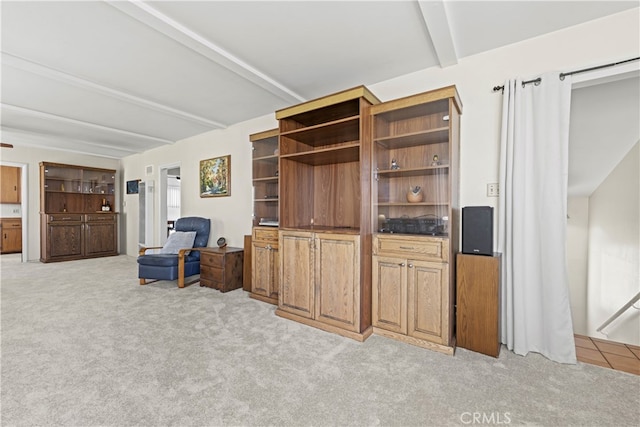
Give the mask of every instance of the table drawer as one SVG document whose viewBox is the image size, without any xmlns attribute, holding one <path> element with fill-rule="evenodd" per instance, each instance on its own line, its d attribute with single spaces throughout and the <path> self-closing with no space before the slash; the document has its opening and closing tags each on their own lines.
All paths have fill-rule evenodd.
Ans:
<svg viewBox="0 0 640 427">
<path fill-rule="evenodd" d="M 0 227 L 1 225 L 4 229 L 17 228 L 21 228 L 21 218 L 2 218 L 4 219 L 0 219 Z"/>
<path fill-rule="evenodd" d="M 220 254 L 214 254 L 207 252 L 201 251 L 201 259 L 200 263 L 204 266 L 208 266 L 220 268 L 224 268 L 224 256 Z"/>
<path fill-rule="evenodd" d="M 49 214 L 48 217 L 48 222 L 81 222 L 82 220 L 82 214 Z"/>
<path fill-rule="evenodd" d="M 208 280 L 217 283 L 224 283 L 224 270 L 216 268 L 206 267 L 205 268 L 201 268 L 200 279 Z"/>
<path fill-rule="evenodd" d="M 278 240 L 278 228 L 253 228 L 253 240 L 258 241 L 271 241 L 277 244 Z"/>
<path fill-rule="evenodd" d="M 93 214 L 87 214 L 86 217 L 86 221 L 89 222 L 95 222 L 93 221 L 100 222 L 115 222 L 116 218 L 116 214 L 107 213 L 103 214 L 97 213 Z"/>
<path fill-rule="evenodd" d="M 373 250 L 375 255 L 401 255 L 406 257 L 435 260 L 444 262 L 448 262 L 449 243 L 447 239 L 428 237 L 419 237 L 413 236 L 409 237 L 395 236 L 394 237 L 377 235 L 374 239 L 374 246 Z"/>
</svg>

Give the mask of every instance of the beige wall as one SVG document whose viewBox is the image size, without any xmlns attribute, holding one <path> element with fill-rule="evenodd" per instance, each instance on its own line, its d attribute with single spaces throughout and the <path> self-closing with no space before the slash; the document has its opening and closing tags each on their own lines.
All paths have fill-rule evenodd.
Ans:
<svg viewBox="0 0 640 427">
<path fill-rule="evenodd" d="M 588 336 L 603 337 L 595 330 L 627 302 L 640 291 L 640 147 L 636 144 L 591 196 L 589 202 L 588 311 Z M 631 344 L 640 345 L 640 311 L 631 308 L 605 329 L 610 340 Z"/>
<path fill-rule="evenodd" d="M 274 113 L 269 115 L 238 124 L 225 129 L 213 131 L 182 140 L 174 144 L 122 159 L 123 181 L 140 179 L 144 181 L 153 180 L 156 191 L 154 204 L 155 208 L 154 225 L 154 242 L 159 245 L 162 241 L 162 233 L 167 229 L 159 225 L 159 200 L 157 193 L 161 167 L 178 163 L 180 167 L 181 203 L 181 216 L 199 216 L 210 218 L 213 224 L 209 242 L 213 246 L 218 238 L 224 236 L 230 246 L 243 247 L 243 236 L 251 233 L 252 220 L 251 145 L 249 139 L 250 134 L 277 127 Z M 231 195 L 226 197 L 199 198 L 199 164 L 202 160 L 231 154 Z M 122 252 L 135 257 L 138 251 L 138 219 L 139 205 L 137 195 L 124 195 L 121 209 L 123 220 L 126 226 L 122 231 L 123 248 Z M 148 177 L 145 173 L 147 166 L 153 166 L 153 174 Z"/>
</svg>

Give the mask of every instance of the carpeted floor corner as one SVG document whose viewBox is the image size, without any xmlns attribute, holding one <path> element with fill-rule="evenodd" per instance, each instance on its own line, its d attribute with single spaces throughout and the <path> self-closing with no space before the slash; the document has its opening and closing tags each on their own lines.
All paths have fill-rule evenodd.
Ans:
<svg viewBox="0 0 640 427">
<path fill-rule="evenodd" d="M 1 379 L 1 425 L 6 426 L 433 426 L 478 424 L 608 426 L 636 426 L 640 404 L 640 377 L 585 364 L 560 365 L 534 353 L 522 358 L 504 349 L 498 359 L 460 349 L 451 357 L 377 336 L 360 343 L 274 316 L 275 307 L 249 298 L 241 289 L 224 294 L 195 284 L 180 290 L 172 281 L 139 286 L 135 257 L 122 256 L 60 263 L 0 263 Z"/>
</svg>

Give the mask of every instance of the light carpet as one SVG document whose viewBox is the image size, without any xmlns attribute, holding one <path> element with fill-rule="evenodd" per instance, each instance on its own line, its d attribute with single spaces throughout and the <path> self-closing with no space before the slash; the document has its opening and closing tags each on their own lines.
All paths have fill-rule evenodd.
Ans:
<svg viewBox="0 0 640 427">
<path fill-rule="evenodd" d="M 196 284 L 179 290 L 173 282 L 159 282 L 143 286 L 138 285 L 136 259 L 124 256 L 58 263 L 1 263 L 1 422 L 3 426 L 351 426 L 431 426 L 492 424 L 566 426 L 637 426 L 640 404 L 640 376 L 584 364 L 560 365 L 534 353 L 522 358 L 503 348 L 498 360 L 459 348 L 452 357 L 373 335 L 363 344 L 274 316 L 274 306 L 251 299 L 240 289 L 225 294 Z"/>
</svg>

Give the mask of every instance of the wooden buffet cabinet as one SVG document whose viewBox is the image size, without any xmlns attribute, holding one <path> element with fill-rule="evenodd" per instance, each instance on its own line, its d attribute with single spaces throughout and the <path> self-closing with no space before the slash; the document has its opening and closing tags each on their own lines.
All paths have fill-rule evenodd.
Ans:
<svg viewBox="0 0 640 427">
<path fill-rule="evenodd" d="M 115 170 L 111 170 L 43 162 L 40 165 L 40 180 L 41 252 L 40 261 L 51 262 L 117 255 L 117 213 L 112 211 L 106 212 L 101 210 L 103 202 L 108 202 L 112 209 L 115 205 Z"/>
<path fill-rule="evenodd" d="M 450 354 L 455 349 L 455 265 L 450 264 L 458 247 L 459 234 L 458 173 L 460 115 L 463 108 L 454 86 L 382 103 L 363 86 L 276 111 L 279 129 L 251 135 L 253 146 L 254 224 L 252 244 L 252 297 L 272 302 L 277 298 L 277 315 L 361 341 L 373 333 Z M 275 219 L 276 228 L 259 227 L 265 218 Z M 418 188 L 418 197 L 409 197 L 409 190 Z"/>
</svg>

